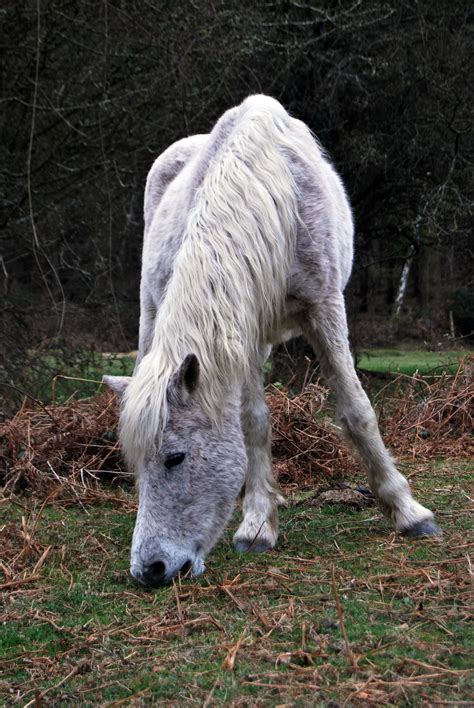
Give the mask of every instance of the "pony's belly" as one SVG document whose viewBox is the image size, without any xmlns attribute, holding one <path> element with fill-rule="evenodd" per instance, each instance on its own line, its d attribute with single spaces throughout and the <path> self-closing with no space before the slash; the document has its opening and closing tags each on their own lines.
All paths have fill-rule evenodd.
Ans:
<svg viewBox="0 0 474 708">
<path fill-rule="evenodd" d="M 287 341 L 302 334 L 302 330 L 298 327 L 295 326 L 291 327 L 280 327 L 272 332 L 270 337 L 267 342 L 272 345 L 276 345 Z"/>
<path fill-rule="evenodd" d="M 274 345 L 287 341 L 302 334 L 302 330 L 298 323 L 298 319 L 303 313 L 305 308 L 303 303 L 295 298 L 289 297 L 285 304 L 285 310 L 283 315 L 278 322 L 278 326 L 273 329 L 268 338 L 268 342 Z"/>
</svg>

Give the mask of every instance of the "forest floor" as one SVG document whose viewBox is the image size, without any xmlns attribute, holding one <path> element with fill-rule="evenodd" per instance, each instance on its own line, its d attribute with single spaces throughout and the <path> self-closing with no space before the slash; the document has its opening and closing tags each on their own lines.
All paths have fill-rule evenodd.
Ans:
<svg viewBox="0 0 474 708">
<path fill-rule="evenodd" d="M 474 637 L 469 606 L 472 577 L 472 462 L 442 460 L 403 466 L 419 499 L 435 511 L 445 534 L 439 538 L 416 541 L 401 539 L 381 516 L 376 507 L 343 503 L 345 495 L 320 494 L 317 488 L 289 495 L 289 508 L 282 510 L 279 549 L 263 555 L 240 555 L 233 550 L 231 538 L 238 516 L 209 558 L 204 576 L 182 579 L 172 586 L 150 592 L 135 585 L 128 574 L 128 556 L 136 502 L 130 491 L 119 489 L 85 497 L 76 504 L 56 502 L 39 505 L 16 498 L 0 507 L 5 578 L 0 588 L 5 599 L 0 646 L 3 675 L 0 692 L 7 704 L 36 705 L 79 702 L 94 705 L 140 704 L 152 699 L 165 705 L 329 705 L 424 705 L 472 704 Z M 10 577 L 8 565 L 17 569 Z"/>
<path fill-rule="evenodd" d="M 395 533 L 366 492 L 359 465 L 344 448 L 327 413 L 327 390 L 317 381 L 296 392 L 270 385 L 266 397 L 272 411 L 274 466 L 289 506 L 281 510 L 278 549 L 263 555 L 237 554 L 230 540 L 239 520 L 239 511 L 208 560 L 203 576 L 178 578 L 174 585 L 151 591 L 135 585 L 128 572 L 128 559 L 137 503 L 122 460 L 116 436 L 117 402 L 111 394 L 51 407 L 27 398 L 18 413 L 0 428 L 0 459 L 6 471 L 0 496 L 1 571 L 0 700 L 9 705 L 83 704 L 88 705 L 244 705 L 261 706 L 471 705 L 474 690 L 472 612 L 473 486 L 472 425 L 474 395 L 471 358 L 452 375 L 426 377 L 401 375 L 376 389 L 375 401 L 384 435 L 419 501 L 434 510 L 444 535 L 414 542 Z"/>
</svg>

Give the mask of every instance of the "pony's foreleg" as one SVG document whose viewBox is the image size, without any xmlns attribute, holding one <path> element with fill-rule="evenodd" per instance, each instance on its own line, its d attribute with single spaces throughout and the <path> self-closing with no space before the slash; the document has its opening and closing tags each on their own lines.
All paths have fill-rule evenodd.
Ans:
<svg viewBox="0 0 474 708">
<path fill-rule="evenodd" d="M 242 426 L 247 450 L 248 463 L 243 504 L 243 520 L 234 536 L 234 543 L 237 550 L 260 552 L 272 549 L 277 542 L 278 530 L 278 504 L 284 504 L 284 499 L 280 493 L 272 472 L 271 451 L 271 425 L 269 411 L 265 402 L 261 367 L 255 367 L 249 380 L 245 382 L 242 392 L 241 415 Z"/>
<path fill-rule="evenodd" d="M 410 537 L 437 535 L 441 531 L 434 521 L 432 512 L 414 500 L 407 480 L 397 469 L 382 440 L 374 411 L 358 379 L 349 348 L 345 308 L 342 293 L 338 292 L 329 296 L 314 306 L 302 324 L 305 334 L 312 344 L 320 361 L 323 375 L 336 393 L 337 401 L 337 415 L 346 439 L 359 455 L 367 471 L 370 486 L 384 513 L 392 519 L 397 530 Z"/>
</svg>

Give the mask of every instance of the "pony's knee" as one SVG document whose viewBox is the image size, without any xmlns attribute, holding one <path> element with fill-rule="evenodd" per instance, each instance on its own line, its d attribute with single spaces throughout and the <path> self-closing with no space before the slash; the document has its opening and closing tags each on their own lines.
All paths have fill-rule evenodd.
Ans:
<svg viewBox="0 0 474 708">
<path fill-rule="evenodd" d="M 252 406 L 248 406 L 243 413 L 243 428 L 247 444 L 251 446 L 265 446 L 270 436 L 270 416 L 268 407 L 263 400 L 255 402 Z"/>
<path fill-rule="evenodd" d="M 349 439 L 358 441 L 372 434 L 378 430 L 377 420 L 373 409 L 368 402 L 363 404 L 351 404 L 345 405 L 342 409 L 338 411 L 338 419 L 344 432 Z"/>
</svg>

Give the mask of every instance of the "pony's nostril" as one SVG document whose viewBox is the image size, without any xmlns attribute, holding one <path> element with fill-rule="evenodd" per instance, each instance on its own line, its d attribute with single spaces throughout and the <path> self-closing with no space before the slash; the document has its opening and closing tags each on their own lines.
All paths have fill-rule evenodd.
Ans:
<svg viewBox="0 0 474 708">
<path fill-rule="evenodd" d="M 143 579 L 146 584 L 151 586 L 156 587 L 164 583 L 166 575 L 166 566 L 164 562 L 160 561 L 157 561 L 147 566 L 143 573 Z"/>
<path fill-rule="evenodd" d="M 167 567 L 166 563 L 160 560 L 152 563 L 145 567 L 139 581 L 151 587 L 158 587 L 167 583 L 176 575 L 178 571 Z M 179 571 L 183 576 L 192 568 L 192 561 L 188 560 L 180 567 Z"/>
<path fill-rule="evenodd" d="M 183 575 L 184 575 L 191 569 L 192 565 L 191 561 L 189 560 L 187 560 L 180 569 L 180 573 Z"/>
<path fill-rule="evenodd" d="M 156 561 L 156 562 L 151 564 L 149 567 L 149 572 L 154 575 L 160 576 L 165 574 L 166 570 L 166 566 L 164 562 L 160 561 Z"/>
</svg>

